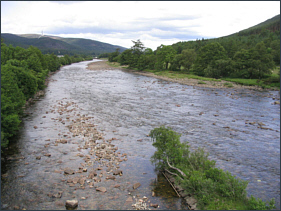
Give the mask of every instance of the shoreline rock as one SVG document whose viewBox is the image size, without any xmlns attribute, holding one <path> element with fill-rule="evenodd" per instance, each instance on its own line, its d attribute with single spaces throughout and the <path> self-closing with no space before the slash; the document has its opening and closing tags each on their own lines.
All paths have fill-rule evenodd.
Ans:
<svg viewBox="0 0 281 211">
<path fill-rule="evenodd" d="M 176 184 L 176 182 L 174 181 L 176 181 L 174 177 L 168 173 L 169 172 L 164 171 L 165 176 L 169 179 L 172 184 L 173 185 L 180 196 L 180 197 L 184 199 L 188 206 L 190 210 L 198 210 L 197 207 L 197 200 L 193 197 L 192 196 L 192 195 L 185 192 L 183 188 L 182 188 L 180 184 Z"/>
</svg>

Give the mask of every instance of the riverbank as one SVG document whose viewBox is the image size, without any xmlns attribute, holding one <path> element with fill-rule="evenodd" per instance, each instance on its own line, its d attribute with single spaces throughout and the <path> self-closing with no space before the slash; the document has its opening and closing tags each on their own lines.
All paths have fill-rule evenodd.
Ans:
<svg viewBox="0 0 281 211">
<path fill-rule="evenodd" d="M 157 75 L 151 72 L 143 71 L 139 71 L 125 68 L 127 67 L 125 66 L 120 66 L 113 63 L 111 64 L 109 63 L 106 60 L 95 62 L 89 64 L 87 68 L 87 69 L 94 70 L 111 70 L 115 69 L 124 70 L 124 71 L 155 78 L 172 82 L 174 82 L 186 85 L 199 87 L 214 88 L 225 88 L 240 89 L 259 90 L 261 91 L 266 89 L 264 89 L 258 86 L 247 86 L 238 84 L 233 82 L 221 80 L 205 80 L 189 78 L 178 78 L 180 77 L 175 74 L 177 73 L 170 74 L 170 77 L 165 76 Z M 267 89 L 270 90 L 277 90 L 275 89 Z"/>
</svg>

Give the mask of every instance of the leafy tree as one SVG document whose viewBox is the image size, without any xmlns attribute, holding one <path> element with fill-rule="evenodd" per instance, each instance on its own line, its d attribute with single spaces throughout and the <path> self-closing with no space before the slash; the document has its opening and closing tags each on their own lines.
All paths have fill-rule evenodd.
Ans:
<svg viewBox="0 0 281 211">
<path fill-rule="evenodd" d="M 231 76 L 234 77 L 249 78 L 250 76 L 248 70 L 250 67 L 249 61 L 250 59 L 250 52 L 248 50 L 242 49 L 241 50 L 235 53 L 234 58 L 235 70 L 232 74 Z"/>
<path fill-rule="evenodd" d="M 204 76 L 214 78 L 226 77 L 230 75 L 233 71 L 233 67 L 234 63 L 231 59 L 221 59 L 219 60 L 215 60 L 213 64 L 212 62 L 212 65 L 208 65 L 208 67 L 204 69 Z"/>
<path fill-rule="evenodd" d="M 275 40 L 270 43 L 270 47 L 272 50 L 271 54 L 272 54 L 273 59 L 276 65 L 280 65 L 280 38 L 279 40 Z"/>
<path fill-rule="evenodd" d="M 176 54 L 176 50 L 171 46 L 167 46 L 162 44 L 162 45 L 157 48 L 156 53 L 157 59 L 156 66 L 157 64 L 156 68 L 160 70 L 163 70 L 163 66 L 166 69 L 168 69 L 168 64 L 172 62 Z"/>
<path fill-rule="evenodd" d="M 205 46 L 201 48 L 195 61 L 193 71 L 197 73 L 198 75 L 203 76 L 204 76 L 204 71 L 207 67 L 210 68 L 215 68 L 215 61 L 218 60 L 223 59 L 227 59 L 226 51 L 225 50 L 222 45 L 221 45 L 217 42 L 212 42 L 214 43 L 210 43 Z"/>
<path fill-rule="evenodd" d="M 181 54 L 176 54 L 173 59 L 171 63 L 170 69 L 174 71 L 180 70 L 182 63 L 183 59 L 183 55 Z"/>
<path fill-rule="evenodd" d="M 118 57 L 120 53 L 119 50 L 121 49 L 117 48 L 115 52 L 109 54 L 108 61 L 111 62 L 117 62 L 118 61 Z"/>
<path fill-rule="evenodd" d="M 180 141 L 180 137 L 181 135 L 173 131 L 171 128 L 162 126 L 158 128 L 156 128 L 149 133 L 150 137 L 152 138 L 153 144 L 152 144 L 157 150 L 151 158 L 152 162 L 156 164 L 156 168 L 158 169 L 162 169 L 162 170 L 167 167 L 167 157 L 171 164 L 177 164 L 182 162 L 183 158 L 183 156 L 188 154 L 189 152 L 188 146 L 187 143 L 181 143 Z"/>
<path fill-rule="evenodd" d="M 266 48 L 264 42 L 259 42 L 255 47 L 250 50 L 251 58 L 249 62 L 250 62 L 250 66 L 249 70 L 250 74 L 250 78 L 258 78 L 260 79 L 264 77 L 266 73 L 267 74 L 271 74 L 271 72 L 270 70 L 275 66 L 271 55 L 272 54 L 268 53 Z"/>
<path fill-rule="evenodd" d="M 56 55 L 52 54 L 47 54 L 46 53 L 45 58 L 47 64 L 47 68 L 49 71 L 54 72 L 59 69 L 60 66 L 59 59 Z M 73 60 L 75 61 L 74 57 Z"/>
<path fill-rule="evenodd" d="M 237 52 L 234 57 L 236 73 L 235 75 L 236 77 L 249 78 L 262 78 L 267 74 L 271 74 L 270 69 L 271 69 L 275 66 L 271 55 L 267 50 L 264 43 L 260 42 L 253 48 L 249 50 L 242 49 L 242 50 Z"/>
<path fill-rule="evenodd" d="M 127 49 L 121 53 L 118 59 L 118 62 L 122 65 L 128 65 L 132 64 L 132 56 L 133 58 L 132 53 L 132 49 Z"/>
<path fill-rule="evenodd" d="M 15 74 L 11 71 L 9 71 L 9 69 L 7 65 L 3 66 L 1 64 L 1 146 L 6 146 L 8 143 L 9 138 L 15 135 L 18 130 L 20 122 L 19 115 L 23 114 L 22 113 L 22 108 L 25 102 L 23 93 L 22 93 L 17 84 L 17 80 Z"/>
<path fill-rule="evenodd" d="M 37 90 L 38 86 L 36 77 L 26 68 L 27 65 L 25 61 L 11 60 L 9 60 L 6 65 L 2 66 L 4 68 L 14 73 L 15 79 L 20 90 L 21 90 L 25 97 L 25 101 L 26 100 L 30 98 L 33 97 Z"/>
<path fill-rule="evenodd" d="M 146 55 L 153 55 L 154 53 L 152 49 L 150 48 L 145 48 L 144 53 Z"/>
<path fill-rule="evenodd" d="M 182 61 L 181 59 L 180 63 L 184 68 L 185 70 L 189 71 L 191 68 L 195 60 L 197 55 L 195 50 L 193 49 L 186 49 L 182 51 Z"/>
</svg>

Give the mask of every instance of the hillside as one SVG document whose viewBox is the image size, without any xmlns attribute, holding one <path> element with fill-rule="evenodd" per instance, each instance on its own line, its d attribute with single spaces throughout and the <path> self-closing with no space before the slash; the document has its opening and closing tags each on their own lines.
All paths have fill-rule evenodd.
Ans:
<svg viewBox="0 0 281 211">
<path fill-rule="evenodd" d="M 12 44 L 15 48 L 17 46 L 27 48 L 31 45 L 40 49 L 44 53 L 53 53 L 57 55 L 62 54 L 67 54 L 71 55 L 76 54 L 88 54 L 96 56 L 102 53 L 113 52 L 118 48 L 119 48 L 121 52 L 127 49 L 126 48 L 97 41 L 88 39 L 76 38 L 61 38 L 63 37 L 45 35 L 42 37 L 36 34 L 28 34 L 18 35 L 6 33 L 1 34 L 1 38 L 3 38 L 4 43 L 8 45 Z"/>
<path fill-rule="evenodd" d="M 280 14 L 275 16 L 274 17 L 256 25 L 244 30 L 238 32 L 232 35 L 245 36 L 254 34 L 258 34 L 265 30 L 268 30 L 273 32 L 278 31 L 280 31 Z"/>
</svg>

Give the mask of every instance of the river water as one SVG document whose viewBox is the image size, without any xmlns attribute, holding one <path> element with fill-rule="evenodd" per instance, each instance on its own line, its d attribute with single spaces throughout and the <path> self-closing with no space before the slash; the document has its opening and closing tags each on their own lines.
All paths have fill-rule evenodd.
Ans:
<svg viewBox="0 0 281 211">
<path fill-rule="evenodd" d="M 267 200 L 275 197 L 277 209 L 280 209 L 280 106 L 273 103 L 280 98 L 278 91 L 262 91 L 206 88 L 189 86 L 117 70 L 99 70 L 95 71 L 85 69 L 89 61 L 72 64 L 64 67 L 51 77 L 45 96 L 29 107 L 26 111 L 27 115 L 24 119 L 18 140 L 12 147 L 2 169 L 1 205 L 3 209 L 65 209 L 65 201 L 69 199 L 77 199 L 79 203 L 78 209 L 131 209 L 135 199 L 147 196 L 149 203 L 159 204 L 159 209 L 188 209 L 183 200 L 177 197 L 167 182 L 155 171 L 150 159 L 155 150 L 148 135 L 151 130 L 162 125 L 168 126 L 181 135 L 181 142 L 189 142 L 191 150 L 202 147 L 210 154 L 209 158 L 215 160 L 218 167 L 228 171 L 240 178 L 249 181 L 247 190 L 248 194 Z M 71 177 L 63 172 L 65 168 L 72 168 L 78 171 L 78 166 L 85 162 L 82 157 L 76 155 L 80 153 L 88 154 L 90 150 L 80 147 L 86 142 L 86 137 L 73 135 L 67 126 L 75 121 L 79 117 L 87 117 L 87 121 L 95 125 L 96 130 L 103 134 L 104 140 L 112 140 L 111 143 L 118 147 L 118 153 L 127 153 L 127 160 L 119 163 L 120 168 L 123 172 L 123 176 L 117 176 L 115 180 L 104 180 L 94 185 L 107 188 L 107 192 L 103 193 L 87 185 L 78 185 L 70 187 L 66 180 Z M 56 144 L 56 140 L 64 138 L 68 139 L 68 144 Z M 131 189 L 134 183 L 141 183 L 140 187 L 136 189 Z M 54 197 L 58 192 L 62 193 L 60 197 Z M 115 184 L 119 184 L 120 188 L 114 188 Z M 35 158 L 41 155 L 41 159 Z"/>
</svg>

